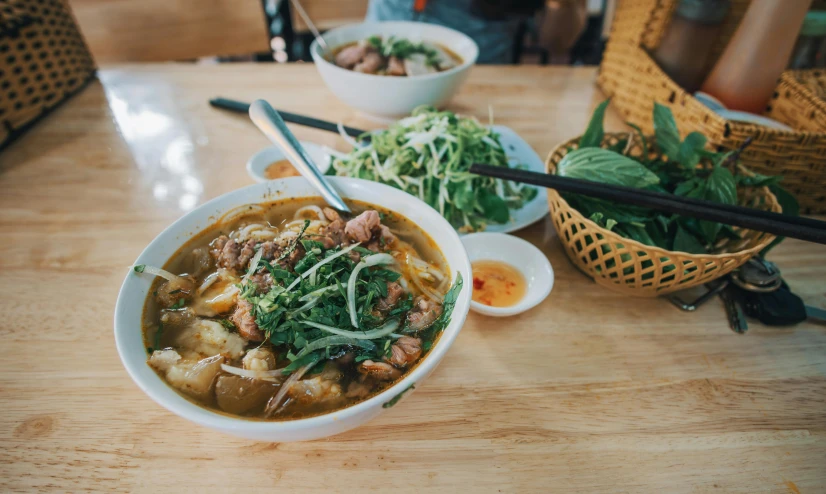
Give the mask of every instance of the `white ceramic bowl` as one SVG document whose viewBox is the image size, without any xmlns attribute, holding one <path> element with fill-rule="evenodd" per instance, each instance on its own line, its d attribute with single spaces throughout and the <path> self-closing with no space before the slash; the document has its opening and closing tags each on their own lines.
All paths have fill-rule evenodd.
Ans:
<svg viewBox="0 0 826 494">
<path fill-rule="evenodd" d="M 455 230 L 433 209 L 409 194 L 388 186 L 365 180 L 338 177 L 329 179 L 343 197 L 363 200 L 401 214 L 425 229 L 437 244 L 454 275 L 459 274 L 467 281 L 456 302 L 450 323 L 432 349 L 415 368 L 396 384 L 369 399 L 335 412 L 305 419 L 276 422 L 239 419 L 216 413 L 190 402 L 163 381 L 146 363 L 147 357 L 142 336 L 141 321 L 143 305 L 151 285 L 151 277 L 128 274 L 121 288 L 115 309 L 114 328 L 117 348 L 125 368 L 139 387 L 154 400 L 172 412 L 201 425 L 223 432 L 260 441 L 291 441 L 315 439 L 343 432 L 363 424 L 377 415 L 395 398 L 404 393 L 405 397 L 435 369 L 457 336 L 467 316 L 471 295 L 469 281 L 471 277 L 470 265 L 464 248 Z M 161 266 L 191 237 L 209 226 L 224 213 L 244 205 L 295 197 L 311 197 L 319 195 L 303 177 L 296 177 L 253 185 L 233 191 L 208 202 L 182 217 L 157 236 L 140 255 L 134 263 Z"/>
<path fill-rule="evenodd" d="M 471 38 L 455 30 L 432 24 L 413 22 L 371 22 L 344 26 L 324 32 L 323 38 L 331 49 L 375 35 L 403 37 L 415 41 L 426 41 L 438 43 L 450 49 L 462 58 L 462 64 L 449 70 L 432 74 L 409 77 L 395 77 L 366 74 L 344 69 L 325 59 L 316 40 L 311 44 L 310 51 L 318 71 L 329 88 L 343 102 L 365 113 L 382 117 L 396 117 L 409 114 L 417 106 L 427 104 L 440 107 L 447 103 L 457 91 L 466 78 L 469 70 L 478 57 L 478 47 Z"/>
<path fill-rule="evenodd" d="M 471 309 L 485 315 L 498 317 L 511 316 L 524 312 L 534 307 L 544 300 L 551 292 L 554 282 L 554 273 L 551 265 L 544 253 L 530 243 L 518 237 L 500 233 L 488 233 L 482 232 L 463 236 L 462 241 L 467 251 L 470 262 L 481 260 L 490 260 L 503 262 L 512 266 L 522 273 L 527 283 L 526 295 L 516 304 L 508 307 L 493 307 L 471 300 Z"/>
<path fill-rule="evenodd" d="M 279 147 L 272 146 L 262 149 L 253 155 L 247 162 L 246 166 L 248 174 L 257 182 L 266 182 L 270 180 L 265 176 L 265 171 L 272 163 L 286 159 L 284 154 Z M 324 146 L 310 142 L 304 141 L 299 142 L 312 159 L 314 163 L 322 174 L 326 173 L 331 164 L 331 157 Z"/>
</svg>

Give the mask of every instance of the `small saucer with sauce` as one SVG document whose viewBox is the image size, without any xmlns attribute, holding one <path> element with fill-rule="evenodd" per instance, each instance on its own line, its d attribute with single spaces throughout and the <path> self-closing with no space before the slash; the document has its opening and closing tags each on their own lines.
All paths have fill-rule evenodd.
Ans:
<svg viewBox="0 0 826 494">
<path fill-rule="evenodd" d="M 301 175 L 286 158 L 282 151 L 276 147 L 269 147 L 263 149 L 252 156 L 248 161 L 246 166 L 248 173 L 255 181 L 260 182 Z M 313 160 L 321 173 L 325 173 L 330 168 L 331 157 L 324 147 L 311 142 L 301 141 L 301 144 Z"/>
<path fill-rule="evenodd" d="M 551 291 L 554 283 L 554 273 L 551 265 L 544 253 L 528 242 L 518 237 L 506 234 L 481 232 L 460 237 L 471 261 L 473 277 L 472 284 L 473 291 L 471 305 L 472 310 L 490 316 L 509 316 L 518 314 L 533 308 L 545 299 Z"/>
</svg>

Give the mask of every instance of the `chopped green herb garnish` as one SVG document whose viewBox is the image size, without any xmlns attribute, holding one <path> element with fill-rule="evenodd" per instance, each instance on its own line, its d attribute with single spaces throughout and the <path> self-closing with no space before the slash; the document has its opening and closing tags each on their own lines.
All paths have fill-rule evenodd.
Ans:
<svg viewBox="0 0 826 494">
<path fill-rule="evenodd" d="M 135 272 L 139 273 L 143 273 L 145 269 L 146 266 L 144 265 L 135 265 L 133 269 L 134 269 Z"/>
<path fill-rule="evenodd" d="M 411 384 L 410 386 L 400 393 L 387 402 L 382 405 L 383 408 L 389 408 L 395 405 L 402 398 L 404 394 L 413 389 L 415 389 L 415 385 Z"/>
<path fill-rule="evenodd" d="M 306 219 L 301 229 L 296 238 L 275 261 L 280 261 L 286 259 L 296 248 L 299 244 L 306 230 L 310 226 L 311 221 Z"/>
<path fill-rule="evenodd" d="M 163 332 L 163 323 L 159 321 L 158 327 L 155 333 L 154 338 L 154 348 L 159 348 L 161 347 L 160 342 Z"/>
</svg>

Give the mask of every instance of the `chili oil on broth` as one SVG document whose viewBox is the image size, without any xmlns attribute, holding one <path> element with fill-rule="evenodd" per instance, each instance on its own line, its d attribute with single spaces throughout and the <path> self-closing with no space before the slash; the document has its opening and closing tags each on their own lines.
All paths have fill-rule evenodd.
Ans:
<svg viewBox="0 0 826 494">
<path fill-rule="evenodd" d="M 228 235 L 240 225 L 255 222 L 280 229 L 289 222 L 294 221 L 296 212 L 306 206 L 327 207 L 321 197 L 292 198 L 239 207 L 228 212 L 212 225 L 197 233 L 175 252 L 162 268 L 176 274 L 185 275 L 193 269 L 192 251 L 199 248 L 209 249 L 210 244 L 221 235 Z M 426 358 L 442 336 L 440 331 L 434 334 L 429 347 L 423 348 L 420 358 L 402 371 L 399 377 L 391 381 L 382 382 L 365 397 L 344 399 L 335 407 L 325 407 L 323 403 L 304 405 L 299 409 L 270 418 L 259 417 L 260 410 L 254 409 L 247 414 L 238 414 L 225 411 L 217 405 L 215 392 L 210 393 L 208 399 L 198 399 L 183 392 L 168 382 L 159 370 L 152 368 L 165 383 L 187 400 L 212 412 L 230 417 L 256 421 L 285 421 L 311 417 L 334 412 L 367 400 L 393 386 L 411 372 Z M 400 262 L 406 253 L 404 248 L 412 248 L 422 259 L 434 266 L 450 280 L 450 269 L 435 241 L 421 228 L 409 219 L 400 214 L 366 202 L 346 199 L 353 212 L 353 217 L 368 209 L 376 210 L 383 216 L 381 223 L 389 227 L 399 238 L 402 248 L 399 253 L 392 254 Z M 155 336 L 162 309 L 153 295 L 167 280 L 156 277 L 145 300 L 142 315 L 142 330 L 145 349 L 149 355 L 155 350 L 171 347 L 176 333 L 162 332 L 156 346 Z M 358 377 L 354 366 L 344 371 L 341 383 L 348 383 Z M 323 360 L 303 378 L 311 378 L 323 372 L 327 361 Z M 272 393 L 278 388 L 269 383 L 248 379 L 259 392 L 262 387 L 272 386 Z M 199 286 L 207 276 L 215 271 L 214 266 L 205 274 L 197 278 L 195 286 Z M 204 318 L 214 320 L 225 319 L 229 314 L 222 314 L 214 318 Z M 248 341 L 245 352 L 258 345 Z M 221 371 L 216 378 L 229 374 Z M 410 284 L 411 291 L 416 293 L 414 286 Z"/>
<path fill-rule="evenodd" d="M 264 171 L 264 176 L 269 180 L 274 180 L 284 178 L 300 176 L 300 174 L 296 168 L 286 159 L 282 159 L 269 164 Z"/>
</svg>

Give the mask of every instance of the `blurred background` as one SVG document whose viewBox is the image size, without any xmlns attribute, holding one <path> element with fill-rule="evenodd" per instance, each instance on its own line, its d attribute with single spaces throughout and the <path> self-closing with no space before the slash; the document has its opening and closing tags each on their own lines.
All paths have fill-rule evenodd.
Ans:
<svg viewBox="0 0 826 494">
<path fill-rule="evenodd" d="M 204 63 L 246 61 L 282 63 L 310 61 L 309 47 L 314 37 L 290 0 L 114 0 L 68 0 L 95 60 L 99 65 L 128 62 L 197 61 Z M 301 0 L 301 6 L 321 31 L 364 20 L 370 9 L 371 18 L 378 20 L 417 20 L 445 24 L 462 31 L 462 22 L 445 13 L 447 3 L 458 9 L 466 4 L 472 16 L 485 20 L 487 30 L 497 31 L 503 38 L 489 40 L 507 48 L 493 63 L 523 64 L 596 65 L 600 63 L 616 0 L 527 0 L 506 2 L 494 0 L 452 0 L 448 2 L 433 0 Z"/>
</svg>

